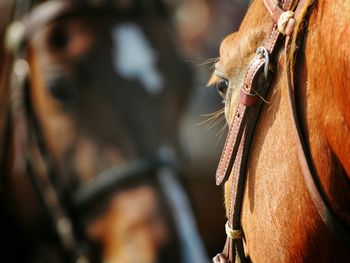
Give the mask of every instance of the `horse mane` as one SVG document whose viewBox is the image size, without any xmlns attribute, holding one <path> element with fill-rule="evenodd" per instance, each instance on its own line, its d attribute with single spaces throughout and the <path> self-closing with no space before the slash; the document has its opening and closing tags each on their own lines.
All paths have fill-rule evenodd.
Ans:
<svg viewBox="0 0 350 263">
<path fill-rule="evenodd" d="M 305 4 L 302 8 L 300 15 L 300 19 L 297 22 L 294 29 L 291 41 L 290 48 L 288 56 L 288 62 L 290 66 L 290 71 L 292 77 L 294 74 L 294 68 L 296 61 L 297 53 L 301 46 L 301 42 L 303 41 L 303 37 L 302 36 L 307 25 L 307 23 L 309 12 L 316 0 L 307 0 Z"/>
</svg>

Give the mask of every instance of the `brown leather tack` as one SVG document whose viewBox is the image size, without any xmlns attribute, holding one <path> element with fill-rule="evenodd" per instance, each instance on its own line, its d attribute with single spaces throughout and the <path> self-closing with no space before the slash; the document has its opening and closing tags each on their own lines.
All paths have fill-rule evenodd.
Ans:
<svg viewBox="0 0 350 263">
<path fill-rule="evenodd" d="M 259 98 L 256 94 L 252 94 L 246 93 L 242 88 L 240 91 L 239 98 L 240 102 L 246 106 L 248 107 L 252 107 L 255 106 L 258 101 L 258 97 Z"/>
<path fill-rule="evenodd" d="M 285 34 L 288 36 L 291 36 L 294 30 L 296 22 L 294 18 L 290 18 L 288 22 L 285 30 Z"/>
<path fill-rule="evenodd" d="M 216 174 L 216 185 L 220 185 L 225 182 L 228 178 L 230 174 L 233 164 L 233 160 L 232 156 L 236 155 L 238 150 L 239 144 L 240 139 L 243 133 L 243 129 L 240 129 L 242 121 L 243 123 L 247 114 L 245 110 L 246 106 L 242 104 L 239 104 L 235 116 L 234 120 L 231 126 L 227 137 L 222 155 L 219 164 Z"/>
<path fill-rule="evenodd" d="M 269 89 L 268 85 L 256 86 L 264 64 L 264 59 L 257 55 L 250 64 L 242 87 L 240 93 L 240 101 L 233 119 L 219 164 L 216 176 L 216 182 L 219 186 L 228 179 L 232 170 L 233 182 L 231 188 L 231 196 L 228 214 L 229 214 L 229 224 L 235 229 L 241 229 L 241 206 L 244 187 L 245 169 L 247 162 L 250 146 L 254 133 L 254 125 L 258 121 L 259 113 L 262 107 L 262 103 L 258 103 L 258 96 L 253 96 L 253 91 L 258 91 L 258 94 L 266 95 Z M 306 4 L 306 0 L 300 0 L 295 7 L 295 13 L 289 12 L 292 16 L 286 18 L 282 17 L 283 32 L 286 36 L 285 45 L 286 68 L 289 103 L 293 121 L 294 131 L 298 146 L 298 153 L 304 178 L 311 197 L 321 217 L 330 230 L 344 241 L 350 243 L 350 234 L 339 219 L 334 215 L 326 200 L 323 200 L 323 194 L 317 183 L 317 178 L 312 166 L 311 160 L 300 129 L 295 108 L 293 78 L 290 71 L 290 64 L 288 60 L 288 54 L 290 37 L 293 32 L 296 22 L 300 15 L 301 11 Z M 278 47 L 277 43 L 281 35 L 277 25 L 281 16 L 285 11 L 291 10 L 294 0 L 285 0 L 282 7 L 278 6 L 275 0 L 264 0 L 265 5 L 275 24 L 265 45 L 265 47 L 271 56 Z M 223 254 L 219 254 L 215 259 L 223 259 L 226 263 L 226 258 L 232 263 L 238 258 L 240 262 L 245 262 L 245 256 L 243 246 L 242 239 L 234 240 L 227 238 Z"/>
<path fill-rule="evenodd" d="M 260 85 L 258 80 L 262 73 L 265 63 L 265 58 L 257 54 L 250 64 L 247 71 L 239 96 L 239 103 L 230 128 L 216 174 L 216 184 L 219 185 L 225 182 L 229 177 L 231 173 L 234 178 L 232 183 L 230 205 L 228 213 L 229 215 L 229 224 L 235 229 L 241 229 L 241 224 L 240 220 L 241 214 L 241 204 L 243 195 L 245 172 L 250 146 L 254 133 L 254 127 L 257 120 L 263 104 L 259 102 L 258 97 L 252 94 L 266 95 L 269 89 L 269 85 Z M 278 29 L 277 23 L 283 13 L 291 8 L 293 0 L 285 0 L 282 8 L 276 5 L 275 0 L 264 0 L 264 2 L 274 22 L 275 22 L 267 41 L 264 46 L 267 50 L 269 55 L 274 54 L 278 46 L 277 44 L 282 34 Z M 241 262 L 245 262 L 245 257 L 243 249 L 242 239 L 233 241 L 228 238 L 223 253 L 231 262 L 235 262 L 235 254 Z M 282 21 L 287 23 L 284 28 L 286 34 L 291 34 L 294 28 L 295 21 L 294 18 Z"/>
</svg>

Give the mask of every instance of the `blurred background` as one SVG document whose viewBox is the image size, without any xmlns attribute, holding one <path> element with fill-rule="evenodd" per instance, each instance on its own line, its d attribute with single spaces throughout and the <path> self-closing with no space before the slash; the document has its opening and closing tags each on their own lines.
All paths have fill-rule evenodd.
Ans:
<svg viewBox="0 0 350 263">
<path fill-rule="evenodd" d="M 181 78 L 187 78 L 190 84 L 192 76 L 182 73 L 183 61 L 191 68 L 194 81 L 194 87 L 192 90 L 182 117 L 179 130 L 181 151 L 185 164 L 184 169 L 186 173 L 186 189 L 192 202 L 195 218 L 199 232 L 202 238 L 209 257 L 213 257 L 217 253 L 222 250 L 226 237 L 224 229 L 225 221 L 225 215 L 223 197 L 223 188 L 215 186 L 215 173 L 226 135 L 227 129 L 225 120 L 222 116 L 217 119 L 209 120 L 212 114 L 224 108 L 220 97 L 215 89 L 206 87 L 206 84 L 212 72 L 212 67 L 219 54 L 219 46 L 224 37 L 237 30 L 248 6 L 248 0 L 163 0 L 167 6 L 165 11 L 169 16 L 176 33 L 169 42 L 175 43 L 176 52 L 169 51 L 169 53 L 164 52 L 163 64 L 164 70 L 173 73 L 177 73 L 167 83 L 176 87 L 175 91 L 170 90 L 170 95 L 166 94 L 157 102 L 161 106 L 167 105 L 169 112 L 164 111 L 160 113 L 161 117 L 165 117 L 164 123 L 168 124 L 172 122 L 168 117 L 169 113 L 181 114 L 177 112 L 175 95 L 184 96 L 180 99 L 186 100 L 187 92 L 176 85 L 181 82 Z M 126 95 L 120 96 L 116 94 L 115 83 L 111 83 L 110 86 L 105 85 L 104 89 L 100 88 L 100 80 L 104 81 L 109 78 L 114 80 L 116 76 L 110 77 L 107 68 L 108 64 L 119 63 L 111 60 L 113 54 L 109 54 L 111 47 L 107 43 L 112 40 L 108 38 L 105 43 L 100 39 L 91 35 L 87 25 L 93 24 L 93 30 L 104 33 L 105 28 L 103 23 L 111 22 L 109 20 L 103 21 L 99 25 L 99 21 L 85 20 L 81 24 L 73 19 L 71 22 L 71 27 L 67 30 L 64 23 L 60 25 L 58 20 L 59 26 L 46 28 L 42 33 L 47 42 L 40 40 L 40 34 L 36 37 L 32 37 L 32 43 L 36 48 L 39 64 L 42 63 L 41 67 L 45 70 L 54 63 L 50 63 L 58 58 L 64 57 L 59 66 L 66 61 L 64 55 L 74 55 L 76 60 L 74 66 L 78 69 L 84 71 L 85 75 L 79 79 L 84 84 L 82 89 L 77 91 L 82 93 L 87 98 L 85 107 L 75 101 L 77 94 L 70 92 L 75 88 L 69 85 L 67 90 L 65 85 L 70 83 L 71 71 L 68 75 L 68 81 L 64 82 L 65 78 L 57 79 L 49 79 L 47 88 L 51 91 L 50 92 L 39 90 L 30 91 L 34 94 L 42 92 L 46 98 L 36 103 L 34 97 L 33 108 L 43 115 L 38 117 L 39 122 L 45 123 L 46 120 L 54 128 L 45 130 L 45 125 L 42 125 L 44 137 L 53 138 L 52 143 L 52 149 L 59 150 L 59 161 L 61 162 L 56 164 L 69 172 L 65 173 L 76 175 L 72 171 L 77 172 L 77 174 L 86 175 L 82 180 L 84 182 L 103 171 L 100 167 L 95 169 L 94 163 L 101 159 L 105 161 L 104 166 L 109 168 L 118 163 L 123 152 L 119 149 L 111 147 L 110 137 L 117 137 L 118 133 L 113 131 L 114 128 L 115 116 L 111 114 L 110 107 L 106 111 L 111 115 L 109 120 L 103 109 L 107 105 L 106 101 L 113 106 L 118 104 L 126 106 L 121 116 L 125 118 L 121 123 L 128 123 L 128 119 L 133 112 L 139 119 L 136 120 L 136 127 L 131 125 L 131 134 L 137 138 L 140 134 L 144 136 L 147 135 L 150 137 L 134 148 L 145 146 L 153 154 L 156 144 L 152 145 L 152 139 L 157 136 L 155 132 L 146 132 L 157 126 L 151 124 L 152 118 L 148 119 L 139 113 L 141 106 L 142 113 L 147 113 L 147 111 L 153 109 L 155 103 L 146 104 L 150 101 L 154 103 L 154 100 L 150 100 L 145 104 L 138 104 L 137 100 L 141 100 L 150 95 L 143 90 L 139 93 L 133 93 L 140 81 L 129 81 L 121 82 L 124 86 L 123 92 L 130 92 Z M 37 198 L 37 194 L 33 189 L 31 182 L 26 175 L 27 171 L 26 167 L 28 160 L 26 155 L 22 151 L 27 145 L 23 143 L 27 131 L 23 125 L 24 119 L 29 116 L 23 116 L 21 111 L 18 117 L 13 106 L 13 97 L 20 100 L 15 102 L 21 103 L 24 96 L 30 96 L 30 94 L 20 94 L 19 99 L 15 96 L 19 94 L 10 94 L 15 90 L 11 84 L 7 84 L 13 76 L 13 71 L 11 77 L 11 61 L 18 59 L 14 65 L 13 69 L 16 69 L 16 64 L 24 72 L 17 89 L 19 90 L 26 88 L 27 73 L 28 67 L 32 67 L 29 60 L 25 61 L 19 56 L 23 55 L 20 52 L 12 54 L 15 58 L 10 58 L 10 55 L 5 53 L 4 40 L 0 48 L 0 62 L 1 80 L 0 91 L 2 95 L 0 98 L 5 103 L 0 103 L 1 108 L 0 131 L 4 136 L 0 136 L 0 160 L 2 164 L 1 169 L 2 174 L 7 176 L 6 182 L 2 185 L 1 200 L 0 229 L 8 230 L 3 236 L 4 239 L 9 240 L 7 246 L 11 247 L 13 243 L 14 251 L 18 250 L 18 240 L 24 241 L 24 247 L 32 254 L 30 235 L 40 239 L 40 248 L 37 253 L 41 256 L 49 251 L 48 246 L 45 239 L 37 236 L 40 232 L 48 232 L 41 222 L 37 218 L 37 213 L 42 213 L 39 208 L 31 204 L 30 200 L 33 196 L 33 200 Z M 104 197 L 108 201 L 103 209 L 116 211 L 108 208 L 114 207 L 110 203 L 115 204 L 118 209 L 125 209 L 124 213 L 128 215 L 134 216 L 136 211 L 146 208 L 156 197 L 152 195 L 157 192 L 148 184 L 142 188 L 137 185 L 133 188 L 126 188 L 124 195 L 117 193 L 116 198 L 109 196 Z M 85 208 L 80 211 L 84 216 L 79 214 L 77 217 L 84 217 L 84 224 L 91 226 L 86 229 L 78 230 L 90 237 L 96 238 L 98 232 L 107 233 L 101 226 L 108 221 L 109 214 L 100 212 L 103 202 L 99 202 L 97 205 L 93 204 L 91 213 L 96 214 L 93 220 L 85 215 Z M 150 235 L 155 241 L 145 243 L 150 246 L 157 246 L 157 243 L 162 243 L 164 238 L 168 233 L 163 228 L 163 223 L 159 214 L 159 206 L 149 208 L 145 213 L 148 216 L 144 221 L 147 226 L 146 230 L 154 234 Z M 160 39 L 160 46 L 164 49 L 172 49 L 172 46 L 166 46 L 162 33 L 167 32 L 173 32 L 167 30 L 166 26 L 159 25 L 159 21 L 152 26 L 152 15 L 147 14 L 147 19 L 143 20 L 137 20 L 138 14 L 132 14 L 132 19 L 136 18 L 139 28 L 144 27 L 150 38 Z M 141 58 L 143 54 L 140 50 L 136 55 L 125 52 L 129 49 L 138 45 L 130 41 L 120 50 L 120 56 L 126 59 L 118 69 L 126 69 L 122 67 L 130 61 L 130 54 L 136 56 L 136 62 L 145 59 L 147 63 L 148 56 Z M 132 40 L 141 35 L 139 31 L 129 25 L 120 31 L 114 31 L 114 37 L 119 41 L 118 36 L 128 37 Z M 11 8 L 9 8 L 4 17 L 0 18 L 0 36 L 5 39 L 6 23 L 11 22 Z M 107 59 L 107 64 L 102 60 L 98 60 L 88 52 L 86 57 L 92 60 L 79 60 L 79 56 L 84 57 L 88 46 L 95 41 L 98 45 L 95 55 L 99 58 Z M 88 93 L 92 90 L 84 89 L 89 85 L 95 84 L 91 81 L 83 82 L 90 77 L 96 77 L 97 88 L 96 94 L 92 93 L 91 97 L 87 96 L 84 92 Z M 76 103 L 81 109 L 84 114 L 79 115 L 65 116 L 71 109 L 74 113 L 75 107 L 69 108 L 70 103 Z M 56 198 L 60 198 L 68 204 L 68 208 L 74 210 L 65 195 L 65 190 L 73 190 L 63 188 L 64 191 L 57 193 L 63 195 L 53 198 L 50 191 L 49 202 Z M 130 232 L 126 232 L 125 237 L 125 249 L 127 258 L 131 255 L 129 242 L 130 236 Z M 146 66 L 137 62 L 136 66 L 143 66 L 143 69 L 137 69 L 139 74 L 146 72 L 154 76 L 156 80 L 159 77 L 154 72 L 145 70 Z M 23 11 L 29 2 L 19 0 L 15 2 L 19 11 Z M 63 225 L 63 237 L 68 230 L 72 233 L 71 226 L 65 221 Z M 6 3 L 13 0 L 0 0 L 0 10 L 5 10 Z M 17 230 L 17 224 L 23 225 L 18 234 L 18 238 L 15 238 L 13 229 Z M 115 1 L 123 8 L 128 5 L 128 0 Z M 50 74 L 43 74 L 44 77 L 58 77 L 52 73 L 60 67 L 55 67 Z M 69 123 L 73 120 L 73 127 L 77 126 L 75 130 L 68 125 L 60 125 L 57 120 L 63 123 Z M 175 60 L 171 62 L 179 52 L 181 56 L 181 63 Z M 129 209 L 132 205 L 129 201 L 133 199 L 137 204 L 134 209 Z M 135 5 L 142 3 L 148 3 L 147 0 L 137 0 Z M 68 185 L 74 189 L 74 191 L 79 182 L 73 182 L 76 184 Z M 133 198 L 130 198 L 125 195 L 128 191 L 132 193 Z M 148 203 L 144 196 L 145 192 L 151 200 Z M 121 261 L 117 262 L 141 262 L 139 260 Z M 7 115 L 13 116 L 13 121 L 8 121 Z M 169 127 L 166 127 L 172 132 L 178 128 Z M 43 21 L 46 19 L 45 12 L 41 12 L 40 15 L 43 15 Z M 122 220 L 113 220 L 110 222 L 123 223 Z M 98 3 L 99 0 L 86 1 L 90 3 Z M 77 167 L 69 167 L 70 162 L 77 165 Z M 136 229 L 129 221 L 131 231 Z M 51 159 L 48 157 L 47 164 L 49 169 Z M 43 134 L 39 134 L 38 141 L 45 140 L 45 138 L 39 138 Z M 12 258 L 12 262 L 24 262 L 22 259 L 17 261 Z M 120 137 L 121 145 L 125 142 L 124 138 Z M 63 177 L 63 186 L 72 182 L 65 182 Z M 7 252 L 13 257 L 12 249 Z M 33 161 L 34 169 L 38 162 Z M 125 100 L 122 98 L 134 98 L 131 100 Z M 75 131 L 76 133 L 76 138 L 72 138 Z M 125 74 L 130 73 L 128 67 Z M 137 139 L 131 142 L 137 144 Z M 52 214 L 56 213 L 54 206 Z M 58 223 L 57 217 L 53 223 Z M 162 29 L 166 30 L 161 32 L 156 31 Z M 100 98 L 101 104 L 96 103 Z M 129 32 L 126 32 L 125 28 L 129 28 Z M 121 201 L 114 201 L 121 197 Z M 81 227 L 81 220 L 77 226 Z M 85 126 L 84 120 L 89 124 Z M 154 110 L 154 112 L 159 113 L 159 110 Z M 18 122 L 21 126 L 18 130 Z M 47 201 L 44 195 L 43 201 Z M 47 229 L 52 230 L 51 225 Z M 150 64 L 154 63 L 151 58 Z M 84 168 L 79 171 L 78 167 Z M 62 179 L 53 178 L 58 181 Z M 67 109 L 61 106 L 68 106 Z M 141 192 L 134 192 L 135 189 Z M 67 77 L 63 73 L 62 77 Z M 139 243 L 138 235 L 136 239 Z M 42 254 L 42 250 L 47 251 Z M 38 262 L 29 260 L 28 262 Z M 153 262 L 144 260 L 143 262 Z M 139 131 L 142 126 L 142 132 Z M 48 178 L 47 181 L 53 180 Z M 110 91 L 107 87 L 111 87 Z M 135 198 L 139 195 L 139 199 Z M 60 133 L 61 128 L 63 132 Z M 97 93 L 100 97 L 96 96 Z"/>
<path fill-rule="evenodd" d="M 223 105 L 220 97 L 215 89 L 207 87 L 206 83 L 210 77 L 214 60 L 218 57 L 220 44 L 224 37 L 237 30 L 246 11 L 249 0 L 181 0 L 176 2 L 173 15 L 179 38 L 179 43 L 184 57 L 193 69 L 195 76 L 195 84 L 182 124 L 180 132 L 182 146 L 187 162 L 190 179 L 190 187 L 198 222 L 199 231 L 208 250 L 209 256 L 213 256 L 222 249 L 226 238 L 224 227 L 226 221 L 224 207 L 223 188 L 215 185 L 215 172 L 226 136 L 227 129 L 225 119 L 219 118 L 208 122 L 210 114 L 222 109 Z"/>
</svg>

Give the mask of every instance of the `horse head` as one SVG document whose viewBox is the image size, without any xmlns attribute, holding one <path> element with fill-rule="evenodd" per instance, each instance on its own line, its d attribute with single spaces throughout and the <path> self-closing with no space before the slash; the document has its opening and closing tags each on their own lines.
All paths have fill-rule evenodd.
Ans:
<svg viewBox="0 0 350 263">
<path fill-rule="evenodd" d="M 213 262 L 224 262 L 247 257 L 254 262 L 276 261 L 291 262 L 311 262 L 349 259 L 349 174 L 350 132 L 349 106 L 350 98 L 345 92 L 349 76 L 347 70 L 350 64 L 349 56 L 345 55 L 349 28 L 347 24 L 349 5 L 344 3 L 332 4 L 322 1 L 261 1 L 255 0 L 251 5 L 238 31 L 228 36 L 221 44 L 220 56 L 209 84 L 215 86 L 224 99 L 226 120 L 231 126 L 217 174 L 217 184 L 225 183 L 225 199 L 228 221 L 226 225 L 227 241 L 223 254 L 216 255 Z M 342 14 L 341 18 L 334 20 L 334 12 Z M 337 28 L 336 34 L 331 28 Z"/>
<path fill-rule="evenodd" d="M 102 259 L 107 262 L 155 262 L 159 260 L 178 260 L 177 238 L 174 229 L 175 222 L 171 220 L 164 196 L 168 193 L 160 185 L 168 185 L 169 181 L 159 179 L 164 170 L 173 175 L 176 164 L 175 157 L 177 150 L 177 130 L 182 110 L 191 87 L 191 72 L 180 56 L 174 41 L 170 19 L 164 15 L 164 5 L 159 1 L 142 2 L 136 1 L 46 1 L 31 6 L 14 5 L 15 22 L 8 28 L 7 46 L 14 54 L 12 85 L 13 95 L 13 113 L 14 135 L 12 152 L 13 156 L 11 172 L 14 176 L 11 184 L 28 186 L 28 182 L 22 184 L 17 181 L 26 180 L 21 175 L 30 173 L 48 213 L 57 229 L 63 247 L 70 252 L 84 254 L 78 241 L 79 236 L 102 246 Z M 19 220 L 29 227 L 42 223 L 35 213 L 26 216 L 31 198 L 36 198 L 34 193 L 23 203 L 20 195 L 14 194 L 14 200 L 18 206 Z"/>
</svg>

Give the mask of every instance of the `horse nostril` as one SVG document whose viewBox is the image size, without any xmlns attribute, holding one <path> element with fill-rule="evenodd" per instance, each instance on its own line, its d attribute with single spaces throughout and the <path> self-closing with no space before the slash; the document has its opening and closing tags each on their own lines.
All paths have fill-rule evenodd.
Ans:
<svg viewBox="0 0 350 263">
<path fill-rule="evenodd" d="M 58 100 L 63 103 L 67 104 L 71 104 L 73 102 L 77 100 L 78 95 L 76 89 L 76 88 L 69 80 L 62 78 L 56 78 L 47 82 L 47 87 L 51 95 L 57 100 Z"/>
</svg>

